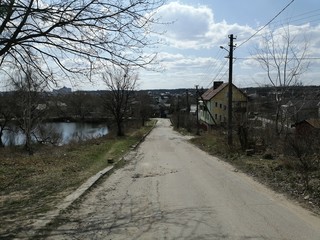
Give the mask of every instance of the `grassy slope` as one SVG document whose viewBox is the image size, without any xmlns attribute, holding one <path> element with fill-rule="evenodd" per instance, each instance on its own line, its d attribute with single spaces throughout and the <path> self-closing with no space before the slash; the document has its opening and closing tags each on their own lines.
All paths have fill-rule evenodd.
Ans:
<svg viewBox="0 0 320 240">
<path fill-rule="evenodd" d="M 264 159 L 262 155 L 247 156 L 238 148 L 230 149 L 226 142 L 226 136 L 222 136 L 221 133 L 213 131 L 212 133 L 203 133 L 200 137 L 196 137 L 191 140 L 191 142 L 212 155 L 218 156 L 235 166 L 237 168 L 277 191 L 286 194 L 292 198 L 301 202 L 302 204 L 311 209 L 316 213 L 320 214 L 320 169 L 311 173 L 313 179 L 311 182 L 311 189 L 309 192 L 305 192 L 301 175 L 294 169 L 289 164 L 284 157 L 275 158 L 274 160 Z"/>
<path fill-rule="evenodd" d="M 137 143 L 146 132 L 151 129 L 153 122 L 143 128 L 133 130 L 124 137 L 107 136 L 103 138 L 91 140 L 80 143 L 75 143 L 60 147 L 41 146 L 33 156 L 28 156 L 25 152 L 18 148 L 6 149 L 0 149 L 0 220 L 1 224 L 0 229 L 0 236 L 14 236 L 16 232 L 21 230 L 29 218 L 34 218 L 37 214 L 41 214 L 51 209 L 66 196 L 77 188 L 91 176 L 108 166 L 108 158 L 117 159 L 130 149 L 133 144 Z"/>
</svg>

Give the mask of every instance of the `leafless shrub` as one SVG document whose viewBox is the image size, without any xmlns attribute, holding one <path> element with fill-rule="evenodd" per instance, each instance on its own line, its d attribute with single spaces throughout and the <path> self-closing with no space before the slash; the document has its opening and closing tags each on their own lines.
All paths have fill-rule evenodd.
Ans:
<svg viewBox="0 0 320 240">
<path fill-rule="evenodd" d="M 275 104 L 274 113 L 274 123 L 272 126 L 275 130 L 276 134 L 279 135 L 285 130 L 286 122 L 285 123 L 286 118 L 282 115 L 281 107 L 284 103 L 284 96 L 289 87 L 301 84 L 300 78 L 309 66 L 309 62 L 306 58 L 308 51 L 308 41 L 304 38 L 298 38 L 298 35 L 290 31 L 290 26 L 273 31 L 271 30 L 264 35 L 263 40 L 252 54 L 252 55 L 260 64 L 265 71 L 268 79 L 273 89 L 273 103 Z"/>
<path fill-rule="evenodd" d="M 61 143 L 62 139 L 62 133 L 57 131 L 53 126 L 46 124 L 41 124 L 43 125 L 39 125 L 37 129 L 33 135 L 37 142 L 43 144 L 51 144 L 56 145 Z"/>
<path fill-rule="evenodd" d="M 312 177 L 312 172 L 319 169 L 320 159 L 320 147 L 319 134 L 314 133 L 314 134 L 309 133 L 308 135 L 302 134 L 292 134 L 288 136 L 285 140 L 284 145 L 284 153 L 293 168 L 299 171 L 303 178 L 304 183 L 304 187 L 306 191 L 310 190 L 310 186 L 309 184 Z"/>
</svg>

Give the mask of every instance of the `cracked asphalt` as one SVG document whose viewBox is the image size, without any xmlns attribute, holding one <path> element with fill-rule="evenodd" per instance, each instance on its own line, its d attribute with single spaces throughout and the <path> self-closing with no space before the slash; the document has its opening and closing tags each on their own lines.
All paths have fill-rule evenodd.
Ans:
<svg viewBox="0 0 320 240">
<path fill-rule="evenodd" d="M 187 138 L 173 131 L 167 119 L 159 119 L 156 127 L 134 153 L 132 159 L 122 168 L 116 171 L 88 193 L 79 204 L 61 216 L 61 224 L 49 233 L 46 239 L 197 239 L 252 239 L 275 240 L 279 239 L 298 240 L 320 240 L 320 219 L 302 208 L 287 200 L 281 195 L 275 193 L 240 172 L 234 171 L 233 167 L 215 157 L 210 156 L 187 142 Z"/>
</svg>

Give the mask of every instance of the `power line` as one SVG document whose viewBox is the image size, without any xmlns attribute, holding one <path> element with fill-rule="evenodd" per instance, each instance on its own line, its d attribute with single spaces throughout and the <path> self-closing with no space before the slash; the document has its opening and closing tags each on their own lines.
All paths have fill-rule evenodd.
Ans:
<svg viewBox="0 0 320 240">
<path fill-rule="evenodd" d="M 213 83 L 218 77 L 222 71 L 225 66 L 227 65 L 228 61 L 227 59 L 224 64 L 221 64 L 221 67 L 215 76 L 210 82 L 207 87 L 207 89 L 210 85 L 214 84 Z"/>
<path fill-rule="evenodd" d="M 316 10 L 305 12 L 301 14 L 293 16 L 289 18 L 281 19 L 283 20 L 273 21 L 272 24 L 273 28 L 277 28 L 285 22 L 288 21 L 290 21 L 286 23 L 289 24 L 295 23 L 299 25 L 307 24 L 307 23 L 309 24 L 320 21 L 320 9 L 316 9 Z M 302 31 L 299 29 L 297 29 L 293 31 L 292 30 L 289 32 L 297 32 Z M 255 36 L 262 36 L 261 35 L 261 33 L 258 35 L 258 31 Z M 274 36 L 281 35 L 281 33 L 277 33 L 279 34 L 275 34 Z M 303 21 L 303 20 L 311 19 L 308 21 Z M 241 45 L 245 43 L 245 41 L 241 44 Z M 309 13 L 309 16 L 305 16 L 308 15 Z M 315 14 L 316 13 L 318 14 Z"/>
<path fill-rule="evenodd" d="M 213 59 L 214 61 L 209 65 L 204 73 L 204 75 L 198 85 L 201 85 L 202 82 L 206 80 L 208 75 L 212 75 L 213 72 L 215 72 L 219 64 L 218 65 L 218 61 L 222 58 L 222 54 L 220 54 L 218 53 L 216 57 L 213 57 Z"/>
<path fill-rule="evenodd" d="M 313 20 L 309 22 L 313 22 L 318 21 L 318 17 L 320 17 L 319 13 L 320 9 L 318 9 L 306 12 L 303 13 L 289 18 L 286 18 L 283 20 L 274 21 L 277 17 L 285 11 L 294 1 L 295 0 L 293 0 L 287 4 L 284 8 L 269 21 L 262 27 L 260 28 L 252 35 L 246 40 L 241 43 L 241 44 L 237 46 L 239 47 L 243 45 L 249 41 L 254 37 L 260 33 L 266 27 L 271 24 L 275 26 L 281 24 L 279 23 L 288 20 L 290 20 L 290 22 L 297 22 L 302 21 L 308 19 Z M 228 69 L 221 75 L 221 73 L 226 65 L 226 62 L 223 66 L 221 61 L 221 64 L 217 64 L 216 63 L 214 67 L 208 67 L 206 72 L 204 76 L 201 81 L 202 84 L 211 74 L 215 76 L 210 82 L 208 85 L 209 86 L 217 79 L 221 80 L 227 73 Z M 320 60 L 320 57 L 304 57 L 306 58 L 302 58 L 302 60 Z M 235 61 L 236 59 L 243 60 L 250 60 L 250 59 L 254 60 L 256 58 L 236 58 Z M 218 69 L 219 67 L 219 69 L 215 75 L 213 74 Z"/>
<path fill-rule="evenodd" d="M 282 28 L 284 24 L 289 26 L 291 25 L 296 26 L 300 26 L 306 24 L 311 24 L 315 22 L 319 22 L 320 20 L 320 13 L 318 14 L 316 14 L 303 17 L 297 18 L 291 18 L 290 21 L 286 22 L 285 21 L 289 19 L 286 19 L 282 21 L 277 21 L 277 24 L 273 23 L 272 23 L 273 28 L 275 29 L 282 26 Z"/>
<path fill-rule="evenodd" d="M 290 36 L 291 34 L 295 34 L 297 35 L 302 33 L 303 34 L 305 35 L 303 36 L 307 36 L 305 30 L 305 28 L 300 28 L 299 26 L 295 25 L 291 26 L 288 26 L 288 29 L 290 29 Z M 272 37 L 283 37 L 284 35 L 284 33 L 279 31 L 269 31 L 272 32 Z M 311 22 L 319 21 L 320 19 L 319 17 L 319 19 L 317 20 L 310 21 L 307 23 L 313 23 Z M 262 33 L 257 36 L 263 36 L 262 34 L 264 33 Z M 282 29 L 280 28 L 276 30 Z M 274 27 L 277 28 L 277 26 Z M 294 28 L 293 30 L 291 29 Z M 319 16 L 320 17 L 320 14 Z M 284 27 L 283 28 L 284 30 Z"/>
<path fill-rule="evenodd" d="M 221 81 L 224 76 L 228 73 L 229 69 L 227 69 L 224 73 L 219 79 L 218 81 Z M 233 60 L 232 64 L 234 64 L 236 62 L 237 58 L 233 58 Z"/>
<path fill-rule="evenodd" d="M 220 81 L 221 81 L 223 77 L 225 77 L 227 74 L 229 70 L 228 68 L 224 73 L 225 74 L 221 75 L 221 77 L 217 80 Z"/>
<path fill-rule="evenodd" d="M 311 15 L 304 17 L 298 18 L 294 20 L 289 21 L 292 23 L 293 22 L 297 22 L 303 20 L 310 19 L 315 17 L 319 17 L 320 15 L 320 14 L 313 14 L 315 15 Z"/>
<path fill-rule="evenodd" d="M 221 48 L 220 50 L 216 55 L 216 57 L 214 57 L 215 61 L 215 63 L 214 63 L 207 68 L 205 72 L 203 77 L 201 79 L 198 84 L 200 86 L 203 82 L 208 80 L 209 76 L 214 74 L 222 63 L 218 64 L 216 63 L 220 60 L 222 60 L 223 51 L 221 51 Z"/>
<path fill-rule="evenodd" d="M 238 45 L 237 49 L 238 48 L 246 43 L 250 40 L 266 27 L 272 23 L 273 21 L 274 20 L 283 12 L 295 1 L 293 0 L 285 6 L 281 11 L 266 24 L 262 27 L 260 28 L 252 35 L 246 40 L 239 45 Z"/>
<path fill-rule="evenodd" d="M 238 57 L 235 59 L 240 60 L 255 60 L 258 58 L 252 57 L 246 57 L 248 58 L 244 57 Z M 298 59 L 305 60 L 320 60 L 320 57 L 306 57 L 302 58 L 300 58 Z M 293 60 L 298 58 L 288 58 L 288 60 Z M 279 60 L 281 60 L 281 58 L 276 58 Z"/>
<path fill-rule="evenodd" d="M 320 12 L 320 9 L 315 9 L 317 10 L 314 10 L 306 12 L 290 17 L 280 20 L 272 22 L 274 23 L 272 24 L 276 24 L 288 21 L 291 22 L 295 22 L 297 21 L 306 19 L 318 16 L 320 15 L 320 13 L 318 14 L 311 15 L 306 17 L 301 17 L 303 16 L 311 14 L 318 12 Z"/>
</svg>

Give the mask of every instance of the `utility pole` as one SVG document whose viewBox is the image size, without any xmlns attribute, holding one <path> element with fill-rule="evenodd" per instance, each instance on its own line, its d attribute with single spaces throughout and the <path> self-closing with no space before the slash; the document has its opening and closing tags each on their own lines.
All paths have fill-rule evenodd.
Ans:
<svg viewBox="0 0 320 240">
<path fill-rule="evenodd" d="M 233 66 L 233 51 L 235 46 L 234 45 L 233 40 L 236 39 L 233 35 L 232 33 L 231 35 L 229 35 L 230 42 L 229 45 L 229 72 L 228 91 L 228 145 L 231 146 L 233 145 L 233 137 L 232 130 L 233 132 L 232 119 L 233 110 L 232 107 L 232 102 L 233 96 L 232 91 L 233 83 L 232 85 Z"/>
<path fill-rule="evenodd" d="M 199 128 L 199 114 L 198 109 L 199 111 L 199 105 L 198 107 L 199 103 L 199 101 L 198 97 L 199 99 L 198 92 L 198 85 L 194 86 L 196 87 L 196 110 L 197 126 L 197 133 L 195 134 L 200 135 Z"/>
</svg>

